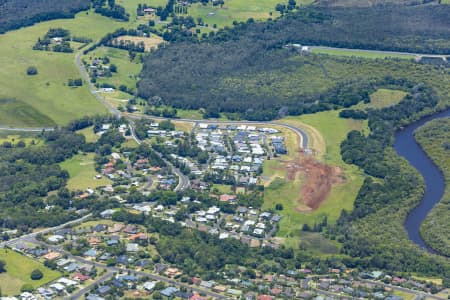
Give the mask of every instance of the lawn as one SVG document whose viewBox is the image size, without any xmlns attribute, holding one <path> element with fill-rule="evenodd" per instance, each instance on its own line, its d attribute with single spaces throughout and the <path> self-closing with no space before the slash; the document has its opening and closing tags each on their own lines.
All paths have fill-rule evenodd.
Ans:
<svg viewBox="0 0 450 300">
<path fill-rule="evenodd" d="M 349 50 L 331 49 L 313 48 L 311 52 L 316 53 L 341 56 L 352 56 L 373 59 L 398 58 L 403 59 L 413 59 L 414 57 L 413 55 L 403 54 L 391 54 L 373 51 L 367 51 Z"/>
<path fill-rule="evenodd" d="M 96 179 L 94 178 L 96 174 L 94 167 L 94 153 L 89 153 L 87 154 L 79 154 L 75 156 L 70 159 L 65 161 L 60 164 L 61 168 L 68 171 L 70 176 L 68 182 L 67 187 L 72 190 L 84 190 L 88 188 L 92 188 L 93 189 L 99 186 L 103 186 L 111 184 L 110 180 L 104 177 L 100 179 Z"/>
<path fill-rule="evenodd" d="M 344 174 L 344 182 L 341 184 L 334 185 L 328 197 L 325 201 L 317 210 L 307 213 L 301 213 L 296 210 L 298 206 L 297 201 L 302 182 L 300 175 L 293 181 L 288 181 L 284 179 L 284 174 L 280 171 L 276 162 L 265 162 L 268 169 L 264 171 L 263 176 L 268 176 L 275 174 L 275 180 L 265 189 L 265 197 L 264 208 L 273 208 L 276 203 L 282 203 L 284 208 L 280 213 L 283 217 L 280 223 L 280 230 L 278 234 L 281 237 L 286 237 L 297 236 L 305 223 L 312 225 L 321 221 L 326 215 L 329 222 L 335 222 L 339 216 L 342 209 L 352 210 L 355 199 L 364 178 L 363 174 L 357 167 L 345 164 L 342 160 L 340 154 L 340 144 L 345 138 L 347 133 L 353 129 L 359 130 L 363 129 L 367 131 L 367 123 L 359 121 L 349 120 L 342 119 L 338 117 L 338 111 L 329 111 L 309 115 L 305 115 L 297 117 L 288 117 L 280 121 L 299 127 L 306 131 L 310 139 L 310 147 L 317 153 L 316 157 L 324 163 L 341 168 Z M 279 170 L 271 173 L 270 169 Z"/>
<path fill-rule="evenodd" d="M 0 260 L 4 260 L 6 263 L 6 268 L 7 272 L 0 274 L 0 287 L 2 292 L 2 296 L 11 296 L 20 294 L 20 288 L 25 284 L 32 284 L 36 288 L 60 277 L 62 273 L 51 270 L 45 267 L 40 263 L 13 251 L 8 249 L 0 249 Z M 31 280 L 30 275 L 34 269 L 39 269 L 43 272 L 44 276 L 41 280 Z"/>
<path fill-rule="evenodd" d="M 233 193 L 232 188 L 232 186 L 228 185 L 218 184 L 214 184 L 211 189 L 213 191 L 217 189 L 220 194 L 231 194 Z"/>
<path fill-rule="evenodd" d="M 70 30 L 72 35 L 87 37 L 97 40 L 109 32 L 126 25 L 98 15 L 91 12 L 81 12 L 73 19 L 56 20 L 39 23 L 33 26 L 9 32 L 0 36 L 0 57 L 2 85 L 0 92 L 0 98 L 16 99 L 17 102 L 2 104 L 0 118 L 3 122 L 17 126 L 45 126 L 57 124 L 62 125 L 73 119 L 87 115 L 105 113 L 106 109 L 91 95 L 86 85 L 78 88 L 71 88 L 66 86 L 68 79 L 79 78 L 80 74 L 74 63 L 74 53 L 60 53 L 31 50 L 33 46 L 39 37 L 43 37 L 50 27 L 60 27 Z M 38 74 L 34 76 L 26 76 L 26 68 L 33 65 L 38 69 Z M 12 119 L 9 115 L 14 115 Z"/>
<path fill-rule="evenodd" d="M 18 134 L 10 134 L 10 132 L 5 133 L 7 134 L 0 134 L 0 144 L 4 143 L 5 142 L 9 142 L 14 145 L 18 143 L 19 141 L 23 141 L 26 145 L 26 146 L 30 146 L 33 142 L 35 145 L 39 145 L 42 141 L 34 135 L 36 134 L 34 133 L 28 133 L 26 132 Z"/>
</svg>

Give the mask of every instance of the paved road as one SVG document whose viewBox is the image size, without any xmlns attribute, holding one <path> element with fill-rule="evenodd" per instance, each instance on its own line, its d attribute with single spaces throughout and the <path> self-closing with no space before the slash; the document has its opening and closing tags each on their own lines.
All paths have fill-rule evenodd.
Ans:
<svg viewBox="0 0 450 300">
<path fill-rule="evenodd" d="M 26 241 L 46 247 L 54 251 L 60 252 L 69 258 L 79 262 L 83 264 L 87 264 L 99 268 L 106 269 L 107 273 L 101 277 L 89 286 L 81 290 L 71 297 L 69 299 L 79 299 L 96 284 L 100 284 L 106 281 L 110 278 L 116 273 L 127 273 L 129 270 L 132 274 L 136 274 L 142 276 L 146 276 L 152 280 L 156 280 L 161 281 L 167 284 L 185 288 L 217 299 L 230 299 L 230 298 L 220 294 L 194 286 L 182 283 L 170 278 L 156 274 L 116 267 L 109 267 L 104 264 L 82 258 L 82 257 L 72 255 L 71 253 L 66 251 L 60 246 L 51 245 L 41 241 L 36 240 L 34 237 L 26 239 Z"/>
<path fill-rule="evenodd" d="M 56 128 L 44 127 L 35 127 L 31 128 L 21 127 L 14 127 L 0 126 L 0 130 L 7 131 L 11 131 L 36 132 L 48 131 L 52 131 Z"/>
<path fill-rule="evenodd" d="M 171 167 L 172 171 L 179 179 L 178 185 L 176 186 L 174 190 L 177 191 L 183 190 L 189 187 L 190 186 L 190 182 L 188 177 L 183 174 L 180 170 L 171 164 L 168 160 L 164 159 L 161 153 L 157 152 L 156 152 L 161 159 L 168 165 Z M 136 134 L 134 128 L 134 121 L 130 119 L 130 123 L 129 126 L 131 134 L 133 138 L 139 145 L 143 143 Z"/>
<path fill-rule="evenodd" d="M 400 55 L 411 56 L 411 58 L 420 58 L 425 57 L 440 58 L 444 60 L 448 60 L 450 54 L 446 55 L 428 54 L 419 53 L 407 52 L 392 51 L 374 50 L 359 49 L 345 48 L 330 47 L 322 46 L 309 46 L 312 50 L 316 49 L 321 50 L 337 50 L 350 52 L 361 53 L 369 53 L 378 54 L 391 55 L 395 56 L 396 55 Z"/>
<path fill-rule="evenodd" d="M 115 108 L 108 102 L 98 93 L 96 88 L 91 82 L 88 74 L 81 60 L 82 51 L 79 51 L 76 55 L 75 59 L 75 63 L 82 77 L 88 86 L 92 95 L 108 109 L 110 113 L 114 115 L 118 118 L 120 118 L 121 114 L 121 112 Z"/>
<path fill-rule="evenodd" d="M 88 214 L 82 217 L 65 223 L 60 225 L 44 229 L 28 234 L 23 235 L 17 238 L 16 238 L 6 241 L 0 243 L 0 247 L 4 247 L 15 242 L 26 239 L 35 239 L 35 237 L 39 234 L 46 234 L 50 232 L 55 231 L 62 229 L 67 226 L 75 224 L 80 223 L 92 216 L 92 214 Z"/>
<path fill-rule="evenodd" d="M 73 294 L 69 297 L 66 298 L 68 299 L 80 299 L 96 285 L 100 285 L 112 278 L 115 274 L 114 272 L 108 272 L 106 273 L 100 277 L 95 281 L 77 292 Z"/>
</svg>

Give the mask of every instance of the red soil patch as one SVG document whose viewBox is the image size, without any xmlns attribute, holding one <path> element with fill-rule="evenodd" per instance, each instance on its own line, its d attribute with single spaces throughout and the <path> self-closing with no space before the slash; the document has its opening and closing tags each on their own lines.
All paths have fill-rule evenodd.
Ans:
<svg viewBox="0 0 450 300">
<path fill-rule="evenodd" d="M 316 210 L 326 199 L 331 191 L 332 185 L 342 183 L 342 171 L 340 168 L 327 165 L 321 163 L 311 157 L 305 157 L 301 163 L 301 169 L 305 176 L 305 181 L 300 192 L 300 197 L 299 202 L 301 201 L 302 206 L 306 206 L 311 210 Z"/>
</svg>

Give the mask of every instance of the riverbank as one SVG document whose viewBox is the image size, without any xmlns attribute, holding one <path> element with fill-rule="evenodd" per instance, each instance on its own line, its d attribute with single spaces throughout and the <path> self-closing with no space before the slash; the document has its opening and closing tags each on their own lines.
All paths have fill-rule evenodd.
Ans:
<svg viewBox="0 0 450 300">
<path fill-rule="evenodd" d="M 450 118 L 437 119 L 427 123 L 415 132 L 415 137 L 418 143 L 442 172 L 444 179 L 445 186 L 444 195 L 427 216 L 420 228 L 420 233 L 424 241 L 439 253 L 446 256 L 450 256 L 450 223 L 448 220 L 448 213 L 450 210 Z"/>
</svg>

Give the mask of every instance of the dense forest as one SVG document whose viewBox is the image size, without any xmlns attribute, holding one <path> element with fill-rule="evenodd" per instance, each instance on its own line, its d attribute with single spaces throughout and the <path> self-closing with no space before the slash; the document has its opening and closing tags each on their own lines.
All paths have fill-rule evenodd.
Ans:
<svg viewBox="0 0 450 300">
<path fill-rule="evenodd" d="M 427 244 L 431 245 L 432 248 L 445 255 L 450 257 L 450 223 L 448 220 L 450 208 L 450 118 L 444 118 L 431 121 L 416 131 L 415 138 L 421 146 L 441 170 L 445 176 L 446 184 L 446 191 L 442 199 L 433 209 L 427 217 L 421 227 L 421 235 Z"/>
<path fill-rule="evenodd" d="M 295 115 L 348 106 L 358 100 L 370 77 L 381 78 L 408 68 L 413 72 L 417 68 L 413 62 L 403 63 L 392 61 L 361 62 L 355 59 L 320 56 L 300 52 L 296 47 L 286 47 L 292 43 L 318 44 L 349 47 L 432 52 L 436 50 L 448 51 L 450 45 L 443 41 L 436 45 L 437 39 L 450 37 L 449 15 L 450 6 L 402 7 L 401 15 L 398 7 L 344 9 L 306 8 L 277 20 L 260 23 L 248 22 L 229 29 L 221 30 L 200 42 L 194 41 L 178 41 L 154 51 L 146 58 L 138 87 L 139 96 L 150 100 L 162 98 L 163 103 L 177 108 L 190 109 L 204 108 L 208 110 L 236 114 L 241 118 L 253 120 L 269 120 L 288 114 Z M 364 63 L 368 67 L 352 68 L 352 64 Z M 361 73 L 375 67 L 375 72 Z M 351 27 L 350 22 L 359 25 Z"/>
<path fill-rule="evenodd" d="M 26 26 L 29 26 L 35 23 L 48 20 L 62 18 L 70 18 L 80 11 L 90 9 L 91 0 L 68 0 L 64 1 L 58 0 L 0 0 L 0 33 Z"/>
</svg>

